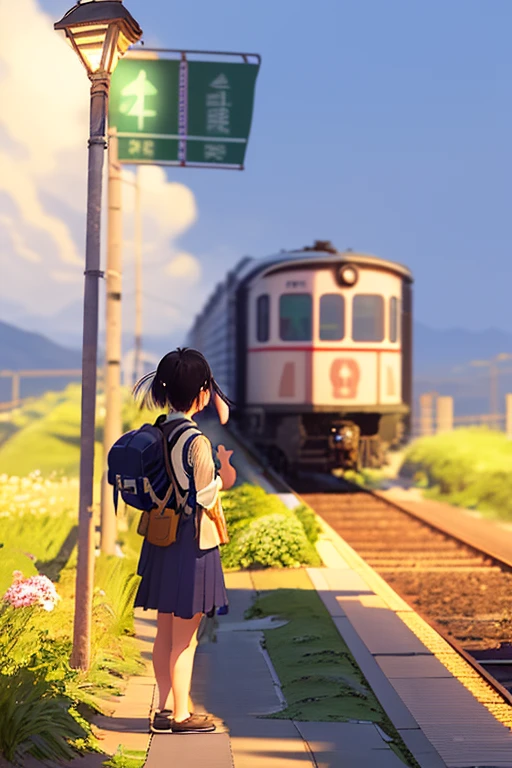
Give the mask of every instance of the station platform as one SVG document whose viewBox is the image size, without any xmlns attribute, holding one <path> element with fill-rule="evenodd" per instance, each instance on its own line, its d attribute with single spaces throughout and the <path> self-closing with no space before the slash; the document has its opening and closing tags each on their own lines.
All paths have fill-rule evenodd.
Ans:
<svg viewBox="0 0 512 768">
<path fill-rule="evenodd" d="M 261 621 L 244 621 L 243 616 L 256 594 L 252 572 L 226 573 L 231 613 L 219 619 L 214 635 L 205 635 L 198 650 L 192 692 L 194 710 L 212 713 L 218 720 L 216 733 L 195 735 L 148 735 L 148 724 L 155 694 L 150 662 L 156 619 L 150 612 L 136 611 L 136 630 L 148 668 L 145 677 L 131 678 L 126 695 L 110 723 L 103 723 L 105 737 L 134 749 L 147 749 L 146 768 L 292 768 L 311 765 L 320 768 L 399 768 L 405 764 L 390 747 L 383 731 L 370 722 L 302 722 L 264 717 L 283 708 L 283 696 L 275 671 L 261 648 L 262 630 L 269 627 Z M 425 768 L 512 768 L 512 710 L 487 683 L 364 562 L 321 518 L 322 533 L 317 547 L 325 567 L 307 569 L 308 575 L 367 681 L 413 757 L 410 766 Z M 274 485 L 236 437 L 218 425 L 200 425 L 213 442 L 234 449 L 233 463 L 239 472 L 239 481 L 258 483 L 292 507 L 298 501 L 286 486 Z"/>
</svg>

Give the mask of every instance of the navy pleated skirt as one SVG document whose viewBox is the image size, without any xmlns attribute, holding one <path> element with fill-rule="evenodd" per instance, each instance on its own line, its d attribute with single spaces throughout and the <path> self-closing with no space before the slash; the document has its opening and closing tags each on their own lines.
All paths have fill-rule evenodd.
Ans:
<svg viewBox="0 0 512 768">
<path fill-rule="evenodd" d="M 200 550 L 195 535 L 195 514 L 188 516 L 183 515 L 179 522 L 176 542 L 167 547 L 161 547 L 150 544 L 144 540 L 139 561 L 138 574 L 142 577 L 135 600 L 135 606 L 167 613 L 171 613 L 181 618 L 188 619 L 199 613 L 214 615 L 216 608 L 222 613 L 227 612 L 228 603 L 218 546 L 208 550 Z"/>
</svg>

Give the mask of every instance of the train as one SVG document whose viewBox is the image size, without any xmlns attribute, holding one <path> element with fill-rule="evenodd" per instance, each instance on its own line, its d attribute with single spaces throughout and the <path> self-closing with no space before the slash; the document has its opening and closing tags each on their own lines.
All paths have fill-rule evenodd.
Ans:
<svg viewBox="0 0 512 768">
<path fill-rule="evenodd" d="M 407 266 L 349 249 L 340 252 L 328 241 L 315 241 L 313 246 L 284 251 L 264 259 L 244 257 L 217 287 L 193 322 L 186 344 L 199 350 L 208 358 L 218 383 L 236 406 L 232 414 L 237 428 L 278 472 L 348 470 L 382 466 L 389 450 L 403 444 L 410 434 L 412 399 L 412 275 Z"/>
</svg>

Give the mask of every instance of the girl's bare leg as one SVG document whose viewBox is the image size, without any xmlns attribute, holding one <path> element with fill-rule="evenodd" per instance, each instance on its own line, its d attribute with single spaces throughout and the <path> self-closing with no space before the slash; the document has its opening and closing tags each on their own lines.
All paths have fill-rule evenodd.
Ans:
<svg viewBox="0 0 512 768">
<path fill-rule="evenodd" d="M 195 652 L 197 647 L 197 632 L 203 614 L 199 613 L 191 619 L 184 619 L 174 616 L 172 624 L 172 645 L 170 669 L 173 694 L 174 698 L 174 719 L 178 722 L 185 720 L 190 716 L 189 703 L 189 697 Z"/>
<path fill-rule="evenodd" d="M 172 699 L 168 702 L 170 696 L 171 686 L 171 674 L 170 670 L 173 630 L 173 620 L 175 620 L 173 614 L 158 612 L 157 619 L 157 633 L 153 649 L 153 666 L 158 689 L 159 699 L 159 709 L 162 710 L 172 708 L 173 704 Z"/>
</svg>

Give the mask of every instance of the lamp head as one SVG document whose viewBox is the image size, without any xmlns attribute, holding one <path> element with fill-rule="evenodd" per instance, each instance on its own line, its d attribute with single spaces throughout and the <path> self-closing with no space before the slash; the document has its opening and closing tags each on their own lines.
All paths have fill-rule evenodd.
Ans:
<svg viewBox="0 0 512 768">
<path fill-rule="evenodd" d="M 86 68 L 89 76 L 99 73 L 111 74 L 120 58 L 130 46 L 139 40 L 142 35 L 142 30 L 137 22 L 123 5 L 121 0 L 81 0 L 66 13 L 62 19 L 54 24 L 54 30 L 63 31 Z"/>
</svg>

